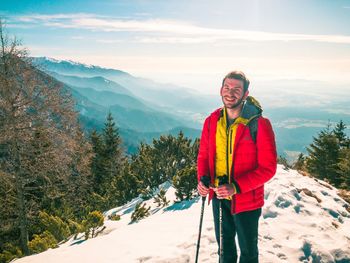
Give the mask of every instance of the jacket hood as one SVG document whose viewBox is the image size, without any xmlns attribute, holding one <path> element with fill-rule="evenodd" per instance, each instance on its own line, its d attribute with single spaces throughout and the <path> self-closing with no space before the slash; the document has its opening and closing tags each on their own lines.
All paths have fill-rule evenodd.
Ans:
<svg viewBox="0 0 350 263">
<path fill-rule="evenodd" d="M 244 103 L 240 117 L 241 118 L 242 118 L 249 121 L 254 118 L 262 115 L 262 108 L 260 104 L 254 97 L 250 96 L 249 95 Z"/>
<path fill-rule="evenodd" d="M 261 116 L 263 111 L 261 106 L 259 102 L 253 97 L 252 96 L 248 96 L 245 101 L 240 115 L 236 120 L 236 123 L 243 123 L 241 124 L 247 125 L 251 120 Z M 224 116 L 225 112 L 225 107 L 221 107 L 223 108 L 218 108 L 218 109 L 211 113 L 210 117 L 212 116 L 216 116 L 216 120 L 221 117 Z"/>
</svg>

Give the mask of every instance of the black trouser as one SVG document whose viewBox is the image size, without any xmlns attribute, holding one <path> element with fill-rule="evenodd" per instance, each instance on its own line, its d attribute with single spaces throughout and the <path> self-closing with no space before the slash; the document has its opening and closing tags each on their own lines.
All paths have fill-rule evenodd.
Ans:
<svg viewBox="0 0 350 263">
<path fill-rule="evenodd" d="M 261 215 L 261 208 L 254 210 L 232 215 L 231 212 L 231 201 L 224 199 L 217 199 L 215 196 L 212 201 L 214 220 L 216 239 L 219 246 L 220 246 L 220 234 L 219 212 L 220 200 L 222 203 L 222 218 L 223 240 L 223 254 L 222 263 L 237 263 L 237 252 L 235 238 L 236 232 L 237 234 L 239 246 L 241 252 L 239 263 L 257 263 L 259 254 L 258 251 L 258 222 Z M 219 247 L 218 253 L 220 253 L 220 247 Z"/>
</svg>

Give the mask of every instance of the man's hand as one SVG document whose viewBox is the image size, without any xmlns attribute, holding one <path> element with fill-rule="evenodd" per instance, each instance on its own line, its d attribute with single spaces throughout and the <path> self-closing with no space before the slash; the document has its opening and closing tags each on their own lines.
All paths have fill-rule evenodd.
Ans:
<svg viewBox="0 0 350 263">
<path fill-rule="evenodd" d="M 215 192 L 218 199 L 224 199 L 233 196 L 235 193 L 236 195 L 236 189 L 232 186 L 234 185 L 229 184 L 225 184 L 213 189 L 214 191 Z"/>
<path fill-rule="evenodd" d="M 201 182 L 199 182 L 197 188 L 198 191 L 201 196 L 204 197 L 209 193 L 209 188 L 208 188 Z"/>
</svg>

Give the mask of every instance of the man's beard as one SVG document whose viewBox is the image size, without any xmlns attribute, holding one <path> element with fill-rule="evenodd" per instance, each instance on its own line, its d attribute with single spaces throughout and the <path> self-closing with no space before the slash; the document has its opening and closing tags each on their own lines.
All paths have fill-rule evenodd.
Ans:
<svg viewBox="0 0 350 263">
<path fill-rule="evenodd" d="M 229 105 L 225 104 L 224 97 L 222 97 L 222 100 L 226 108 L 230 109 L 234 109 L 239 107 L 239 105 L 240 107 L 243 101 L 243 97 L 245 96 L 242 96 L 235 104 L 231 105 Z"/>
</svg>

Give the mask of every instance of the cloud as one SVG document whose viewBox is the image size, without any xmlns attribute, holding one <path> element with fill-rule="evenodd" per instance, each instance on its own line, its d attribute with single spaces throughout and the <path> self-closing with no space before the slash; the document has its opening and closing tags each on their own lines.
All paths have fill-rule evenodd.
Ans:
<svg viewBox="0 0 350 263">
<path fill-rule="evenodd" d="M 84 29 L 105 32 L 136 32 L 143 34 L 135 39 L 140 41 L 138 42 L 145 43 L 211 43 L 215 42 L 237 40 L 252 41 L 310 41 L 345 44 L 350 44 L 350 36 L 344 35 L 326 35 L 296 34 L 241 30 L 203 27 L 185 21 L 161 19 L 144 19 L 116 18 L 96 15 L 94 14 L 76 13 L 78 14 L 64 14 L 44 15 L 40 14 L 24 16 L 17 16 L 13 17 L 16 24 L 21 24 L 25 26 L 29 24 L 34 24 L 41 26 Z"/>
<path fill-rule="evenodd" d="M 112 44 L 121 43 L 124 41 L 117 39 L 118 40 L 106 39 L 97 39 L 96 42 L 106 44 Z"/>
<path fill-rule="evenodd" d="M 308 127 L 323 128 L 327 127 L 327 124 L 330 123 L 331 125 L 335 125 L 335 122 L 331 122 L 323 120 L 313 120 L 298 118 L 289 118 L 285 120 L 280 122 L 275 123 L 275 127 L 290 129 L 292 129 L 304 127 Z"/>
</svg>

